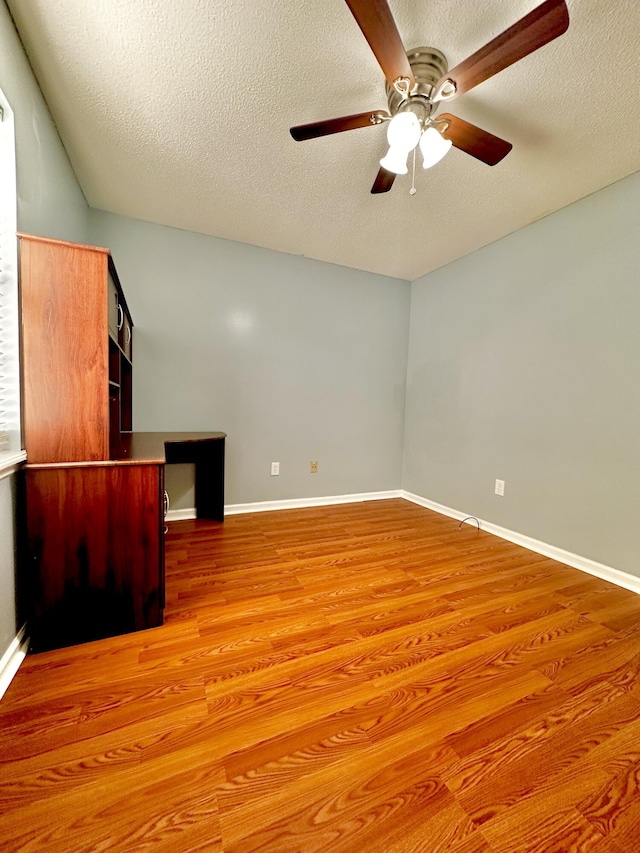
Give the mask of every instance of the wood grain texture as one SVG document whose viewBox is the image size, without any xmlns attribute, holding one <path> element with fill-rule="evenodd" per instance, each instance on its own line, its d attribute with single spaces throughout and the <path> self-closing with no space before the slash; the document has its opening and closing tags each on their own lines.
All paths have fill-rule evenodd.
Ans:
<svg viewBox="0 0 640 853">
<path fill-rule="evenodd" d="M 28 520 L 27 550 L 21 573 L 21 597 L 26 603 L 32 646 L 39 651 L 155 626 L 162 624 L 164 588 L 161 497 L 163 490 L 163 465 L 87 465 L 82 467 L 26 469 L 26 512 Z"/>
<path fill-rule="evenodd" d="M 512 150 L 512 144 L 464 120 L 449 113 L 443 113 L 438 116 L 438 120 L 446 120 L 449 124 L 442 134 L 446 139 L 450 139 L 455 147 L 467 153 L 490 166 L 496 165 Z"/>
<path fill-rule="evenodd" d="M 106 250 L 23 236 L 20 240 L 20 269 L 24 388 L 23 396 L 25 445 L 31 462 L 45 462 L 105 459 L 109 457 L 108 329 L 108 297 L 107 292 L 108 254 Z"/>
<path fill-rule="evenodd" d="M 223 853 L 336 851 L 348 853 L 555 853 L 559 851 L 634 851 L 640 843 L 640 599 L 632 593 L 399 499 L 351 505 L 233 516 L 223 524 L 201 521 L 173 523 L 167 541 L 167 602 L 163 627 L 27 657 L 0 705 L 0 848 L 15 851 L 166 850 Z"/>
<path fill-rule="evenodd" d="M 436 88 L 449 79 L 455 81 L 456 87 L 454 97 L 458 97 L 489 78 L 537 50 L 564 33 L 569 25 L 569 15 L 565 0 L 546 0 L 528 14 L 448 72 L 436 83 Z"/>
<path fill-rule="evenodd" d="M 295 141 L 304 141 L 350 130 L 374 126 L 379 123 L 378 116 L 390 117 L 386 111 L 373 110 L 369 111 L 310 123 L 290 128 L 290 134 Z"/>
<path fill-rule="evenodd" d="M 347 4 L 376 58 L 389 84 L 393 86 L 395 80 L 399 78 L 406 78 L 409 82 L 409 90 L 415 85 L 415 79 L 393 16 L 386 0 L 346 0 Z"/>
<path fill-rule="evenodd" d="M 377 174 L 371 189 L 371 194 L 379 194 L 387 192 L 392 188 L 396 176 L 395 173 L 389 171 L 383 167 L 381 165 Z"/>
</svg>

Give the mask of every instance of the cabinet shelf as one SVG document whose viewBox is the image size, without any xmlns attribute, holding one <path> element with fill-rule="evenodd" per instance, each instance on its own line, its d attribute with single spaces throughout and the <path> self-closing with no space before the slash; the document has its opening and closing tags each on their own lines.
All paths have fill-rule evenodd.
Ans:
<svg viewBox="0 0 640 853">
<path fill-rule="evenodd" d="M 121 358 L 131 363 L 130 350 L 131 344 L 130 340 L 129 354 L 125 351 L 120 343 L 116 338 L 115 340 L 113 336 L 110 332 L 109 337 L 109 343 L 110 347 L 119 354 Z"/>
</svg>

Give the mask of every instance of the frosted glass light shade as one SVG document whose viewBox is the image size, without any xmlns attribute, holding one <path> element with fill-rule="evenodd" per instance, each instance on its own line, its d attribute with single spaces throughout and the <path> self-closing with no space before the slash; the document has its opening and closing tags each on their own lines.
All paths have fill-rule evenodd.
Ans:
<svg viewBox="0 0 640 853">
<path fill-rule="evenodd" d="M 406 165 L 407 161 L 408 151 L 403 148 L 390 147 L 388 153 L 380 161 L 380 165 L 388 171 L 398 174 L 407 174 L 408 170 Z"/>
<path fill-rule="evenodd" d="M 395 115 L 389 123 L 387 130 L 387 137 L 390 148 L 404 149 L 407 153 L 416 147 L 420 139 L 421 129 L 419 121 L 416 115 L 412 112 L 403 112 Z"/>
<path fill-rule="evenodd" d="M 395 115 L 389 123 L 387 131 L 387 137 L 390 148 L 387 155 L 380 160 L 380 165 L 387 170 L 396 174 L 407 174 L 407 157 L 409 152 L 416 147 L 420 139 L 421 129 L 419 120 L 413 112 L 403 112 Z"/>
<path fill-rule="evenodd" d="M 445 139 L 439 131 L 434 127 L 428 127 L 422 135 L 419 143 L 423 158 L 423 168 L 427 169 L 433 166 L 441 160 L 449 150 L 452 144 L 451 140 Z"/>
</svg>

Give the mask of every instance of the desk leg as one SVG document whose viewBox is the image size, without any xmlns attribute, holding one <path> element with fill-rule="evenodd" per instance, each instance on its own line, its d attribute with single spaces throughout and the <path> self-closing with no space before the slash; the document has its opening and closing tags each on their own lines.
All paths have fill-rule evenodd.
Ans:
<svg viewBox="0 0 640 853">
<path fill-rule="evenodd" d="M 195 465 L 195 494 L 196 514 L 197 518 L 206 518 L 224 522 L 224 479 L 225 457 L 225 442 L 223 438 L 207 444 L 206 447 L 198 448 L 198 454 Z"/>
</svg>

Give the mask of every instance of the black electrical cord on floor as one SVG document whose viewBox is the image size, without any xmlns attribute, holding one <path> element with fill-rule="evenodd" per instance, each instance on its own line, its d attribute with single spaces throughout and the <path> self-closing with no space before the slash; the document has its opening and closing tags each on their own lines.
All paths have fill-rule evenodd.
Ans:
<svg viewBox="0 0 640 853">
<path fill-rule="evenodd" d="M 466 517 L 460 521 L 459 528 L 457 529 L 461 529 L 462 525 L 466 522 L 470 520 L 474 520 L 476 521 L 478 530 L 480 530 L 480 523 L 478 519 L 476 517 L 472 516 L 468 516 Z"/>
</svg>

